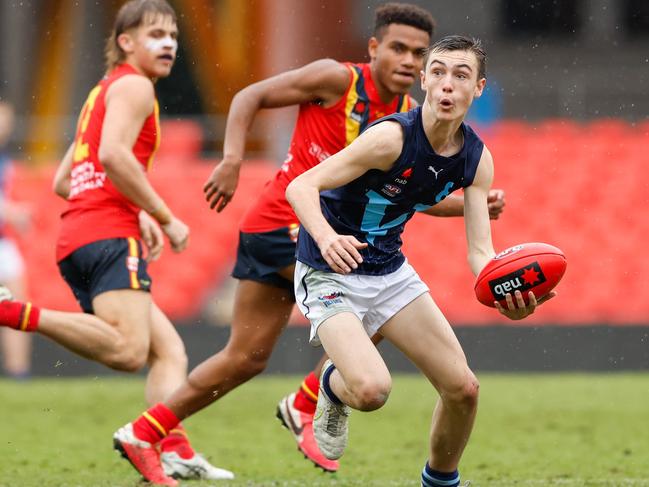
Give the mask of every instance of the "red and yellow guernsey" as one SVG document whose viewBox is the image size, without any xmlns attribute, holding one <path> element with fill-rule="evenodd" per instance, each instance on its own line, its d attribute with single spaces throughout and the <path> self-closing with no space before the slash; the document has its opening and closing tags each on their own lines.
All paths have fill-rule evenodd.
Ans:
<svg viewBox="0 0 649 487">
<path fill-rule="evenodd" d="M 256 202 L 249 208 L 240 225 L 240 231 L 247 233 L 267 232 L 284 227 L 298 228 L 298 219 L 285 197 L 285 191 L 289 183 L 298 176 L 348 145 L 371 123 L 381 117 L 413 108 L 413 100 L 407 95 L 396 96 L 389 104 L 382 103 L 372 78 L 369 64 L 359 64 L 345 63 L 351 74 L 350 83 L 343 97 L 333 106 L 326 108 L 314 103 L 301 104 L 287 158 L 273 179 L 268 182 Z"/>
<path fill-rule="evenodd" d="M 62 260 L 80 247 L 99 240 L 115 238 L 131 238 L 131 242 L 140 238 L 138 215 L 140 209 L 121 194 L 107 177 L 103 167 L 99 161 L 98 155 L 105 112 L 105 95 L 111 84 L 125 75 L 138 74 L 136 70 L 127 63 L 118 66 L 102 79 L 90 93 L 81 111 L 77 127 L 74 148 L 73 162 L 71 170 L 71 184 L 68 207 L 61 216 L 62 222 L 56 252 L 57 262 Z M 146 119 L 132 149 L 134 155 L 146 171 L 150 168 L 154 154 L 160 143 L 159 107 L 156 99 L 153 112 Z"/>
</svg>

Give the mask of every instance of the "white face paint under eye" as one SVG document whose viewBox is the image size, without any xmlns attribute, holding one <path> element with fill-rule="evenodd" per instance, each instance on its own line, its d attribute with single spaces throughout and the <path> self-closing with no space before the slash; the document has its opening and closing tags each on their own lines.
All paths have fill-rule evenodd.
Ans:
<svg viewBox="0 0 649 487">
<path fill-rule="evenodd" d="M 170 36 L 166 36 L 158 39 L 148 39 L 145 44 L 145 47 L 152 52 L 156 52 L 164 50 L 166 48 L 170 48 L 175 56 L 178 44 L 176 39 L 174 39 Z"/>
</svg>

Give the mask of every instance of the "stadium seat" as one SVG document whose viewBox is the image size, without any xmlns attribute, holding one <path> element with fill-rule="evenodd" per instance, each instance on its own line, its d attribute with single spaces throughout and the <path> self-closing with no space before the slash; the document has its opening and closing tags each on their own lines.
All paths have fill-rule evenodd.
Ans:
<svg viewBox="0 0 649 487">
<path fill-rule="evenodd" d="M 494 247 L 499 250 L 524 241 L 541 241 L 556 245 L 564 251 L 568 260 L 568 271 L 557 289 L 559 296 L 523 324 L 645 323 L 649 312 L 649 300 L 628 298 L 646 294 L 644 277 L 649 273 L 649 260 L 644 258 L 649 222 L 642 213 L 649 205 L 649 186 L 643 176 L 649 163 L 649 151 L 637 151 L 649 143 L 649 123 L 639 123 L 634 127 L 621 120 L 603 120 L 582 124 L 561 118 L 530 123 L 510 120 L 495 123 L 485 139 L 495 158 L 495 186 L 506 189 L 507 205 L 504 215 L 492 224 Z M 231 270 L 235 258 L 239 220 L 260 189 L 276 170 L 274 163 L 244 163 L 237 193 L 226 210 L 218 214 L 208 209 L 201 192 L 203 184 L 217 161 L 204 161 L 188 157 L 169 163 L 162 157 L 151 175 L 154 185 L 192 229 L 190 248 L 184 253 L 176 256 L 167 248 L 162 259 L 151 265 L 156 301 L 175 319 L 197 316 L 210 293 Z M 433 296 L 453 324 L 476 325 L 509 322 L 495 312 L 478 303 L 473 294 L 473 277 L 466 262 L 466 243 L 463 220 L 416 215 L 404 234 L 404 252 L 431 290 Z M 27 258 L 33 300 L 50 307 L 76 309 L 77 305 L 59 275 L 54 260 L 53 242 L 57 239 L 59 214 L 66 204 L 51 194 L 50 185 L 53 169 L 18 169 L 19 184 L 15 186 L 16 199 L 31 201 L 35 209 L 33 232 L 20 241 Z M 304 324 L 304 320 L 295 313 L 292 319 Z"/>
</svg>

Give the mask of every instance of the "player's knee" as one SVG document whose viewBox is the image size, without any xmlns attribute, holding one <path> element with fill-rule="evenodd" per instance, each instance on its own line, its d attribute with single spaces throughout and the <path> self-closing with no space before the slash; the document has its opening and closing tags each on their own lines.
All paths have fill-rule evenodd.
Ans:
<svg viewBox="0 0 649 487">
<path fill-rule="evenodd" d="M 142 369 L 147 363 L 147 355 L 148 354 L 136 351 L 128 351 L 116 355 L 107 365 L 114 369 L 126 372 L 136 372 Z"/>
<path fill-rule="evenodd" d="M 238 351 L 231 351 L 229 354 L 231 360 L 232 360 L 231 364 L 241 380 L 248 380 L 263 372 L 267 365 L 270 354 L 260 350 L 242 350 Z"/>
<path fill-rule="evenodd" d="M 352 391 L 358 402 L 358 409 L 365 411 L 372 411 L 380 408 L 386 403 L 391 391 L 391 382 L 389 378 L 374 378 L 365 380 L 364 380 L 353 387 Z"/>
<path fill-rule="evenodd" d="M 469 411 L 477 409 L 479 390 L 479 382 L 473 373 L 469 372 L 464 379 L 455 384 L 442 393 L 445 400 L 462 409 Z"/>
<path fill-rule="evenodd" d="M 136 372 L 142 369 L 147 364 L 149 348 L 147 344 L 143 343 L 134 343 L 124 343 L 123 346 L 118 347 L 118 351 L 109 358 L 106 365 L 114 369 L 126 372 Z"/>
</svg>

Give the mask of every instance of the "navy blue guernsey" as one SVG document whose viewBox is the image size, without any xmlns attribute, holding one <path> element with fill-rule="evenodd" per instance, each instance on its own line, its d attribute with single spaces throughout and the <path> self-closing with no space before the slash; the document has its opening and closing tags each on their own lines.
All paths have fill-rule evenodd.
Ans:
<svg viewBox="0 0 649 487">
<path fill-rule="evenodd" d="M 322 211 L 328 222 L 338 234 L 355 236 L 359 241 L 369 243 L 368 247 L 360 252 L 364 260 L 353 273 L 371 275 L 385 275 L 395 271 L 406 261 L 401 249 L 402 244 L 401 235 L 407 222 L 415 213 L 432 207 L 454 191 L 472 184 L 483 149 L 484 144 L 471 128 L 462 122 L 461 129 L 464 136 L 463 148 L 450 158 L 435 153 L 423 129 L 420 106 L 408 112 L 389 115 L 377 121 L 373 125 L 387 121 L 396 121 L 402 126 L 404 137 L 403 147 L 400 155 L 388 172 L 373 169 L 341 187 L 321 192 L 320 199 Z M 319 270 L 332 272 L 315 242 L 305 229 L 300 229 L 297 250 L 297 260 Z"/>
</svg>

